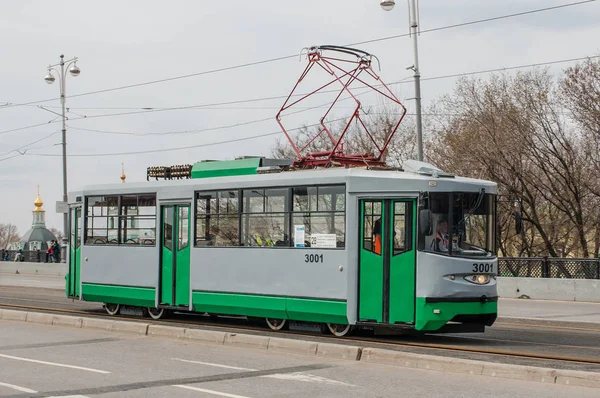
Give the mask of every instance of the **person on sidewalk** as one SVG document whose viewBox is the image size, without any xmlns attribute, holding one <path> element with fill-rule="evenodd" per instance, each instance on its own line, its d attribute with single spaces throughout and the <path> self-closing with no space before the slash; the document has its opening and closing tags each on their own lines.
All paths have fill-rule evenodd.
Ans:
<svg viewBox="0 0 600 398">
<path fill-rule="evenodd" d="M 54 256 L 53 247 L 54 241 L 52 241 L 50 246 L 48 247 L 47 252 L 47 257 L 46 262 L 54 263 Z"/>
<path fill-rule="evenodd" d="M 52 246 L 54 259 L 57 263 L 61 261 L 61 249 L 60 245 L 57 241 L 53 241 L 53 245 Z"/>
</svg>

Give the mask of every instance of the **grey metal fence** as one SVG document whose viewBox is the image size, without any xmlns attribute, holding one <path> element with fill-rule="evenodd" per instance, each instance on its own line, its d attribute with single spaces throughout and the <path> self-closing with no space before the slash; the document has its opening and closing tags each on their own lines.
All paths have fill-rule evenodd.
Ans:
<svg viewBox="0 0 600 398">
<path fill-rule="evenodd" d="M 49 262 L 49 255 L 44 251 L 22 251 L 19 260 L 16 260 L 17 256 L 17 251 L 9 251 L 5 250 L 0 252 L 0 261 L 13 261 L 36 262 Z M 61 259 L 55 259 L 55 262 L 59 262 Z M 62 258 L 62 250 L 60 255 Z"/>
<path fill-rule="evenodd" d="M 583 258 L 579 259 L 565 258 L 556 258 L 542 257 L 540 258 L 499 258 L 499 276 L 504 277 L 555 278 L 580 279 L 600 279 L 600 259 L 591 259 Z"/>
<path fill-rule="evenodd" d="M 557 258 L 542 257 L 538 258 L 498 258 L 499 277 L 519 277 L 542 278 L 592 279 L 600 279 L 600 259 L 587 259 Z M 40 251 L 23 251 L 21 261 L 32 262 L 48 262 L 48 253 Z M 3 251 L 1 261 L 15 261 L 16 251 Z"/>
</svg>

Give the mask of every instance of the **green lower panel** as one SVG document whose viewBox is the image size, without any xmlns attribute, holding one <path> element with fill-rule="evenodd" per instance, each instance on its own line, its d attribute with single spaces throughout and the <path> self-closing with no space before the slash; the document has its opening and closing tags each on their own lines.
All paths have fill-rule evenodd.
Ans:
<svg viewBox="0 0 600 398">
<path fill-rule="evenodd" d="M 318 300 L 294 298 L 286 298 L 286 306 L 288 318 L 293 320 L 343 324 L 347 324 L 348 322 L 346 314 L 347 310 L 347 303 L 344 301 L 334 301 Z"/>
<path fill-rule="evenodd" d="M 347 324 L 346 309 L 346 302 L 342 302 L 327 300 L 321 300 L 294 298 L 221 293 L 203 292 L 193 291 L 192 298 L 194 311 L 212 313 L 288 319 L 303 321 L 321 322 Z"/>
<path fill-rule="evenodd" d="M 199 312 L 204 312 L 222 314 L 239 315 L 278 318 L 287 318 L 286 313 L 285 298 L 234 294 L 217 293 L 207 292 L 198 292 L 194 291 L 192 294 L 193 310 Z"/>
<path fill-rule="evenodd" d="M 82 284 L 82 290 L 83 300 L 93 302 L 98 302 L 137 306 L 144 307 L 155 307 L 155 288 L 130 287 L 106 285 L 88 284 Z"/>
<path fill-rule="evenodd" d="M 416 330 L 438 330 L 457 315 L 497 314 L 497 302 L 493 302 L 481 303 L 477 302 L 457 303 L 452 302 L 434 303 L 426 303 L 425 298 L 417 298 L 416 303 L 416 309 L 417 317 L 415 327 Z M 434 313 L 434 309 L 439 310 L 438 314 Z"/>
</svg>

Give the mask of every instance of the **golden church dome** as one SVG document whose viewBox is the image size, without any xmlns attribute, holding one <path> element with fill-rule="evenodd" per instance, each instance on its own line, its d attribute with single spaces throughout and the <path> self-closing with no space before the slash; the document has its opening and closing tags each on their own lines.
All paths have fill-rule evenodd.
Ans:
<svg viewBox="0 0 600 398">
<path fill-rule="evenodd" d="M 124 172 L 124 166 L 122 162 L 122 173 L 120 177 L 120 178 L 123 184 L 124 182 L 125 184 L 126 176 Z"/>
<path fill-rule="evenodd" d="M 40 197 L 39 190 L 39 185 L 38 187 L 38 192 L 36 200 L 34 202 L 35 207 L 37 207 L 33 210 L 36 212 L 42 212 L 44 211 L 42 207 L 43 206 L 43 202 Z"/>
</svg>

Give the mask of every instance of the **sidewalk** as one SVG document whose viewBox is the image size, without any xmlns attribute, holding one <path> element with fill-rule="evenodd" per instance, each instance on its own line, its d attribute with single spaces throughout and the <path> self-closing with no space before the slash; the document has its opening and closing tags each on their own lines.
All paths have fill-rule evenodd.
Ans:
<svg viewBox="0 0 600 398">
<path fill-rule="evenodd" d="M 65 277 L 63 276 L 36 274 L 25 274 L 5 273 L 0 268 L 0 286 L 9 286 L 29 288 L 37 288 L 50 289 L 65 290 Z"/>
<path fill-rule="evenodd" d="M 499 301 L 499 313 L 498 322 L 507 323 L 535 324 L 539 325 L 556 326 L 585 327 L 596 328 L 600 331 L 600 303 L 594 303 L 567 301 L 516 299 L 501 298 Z"/>
</svg>

